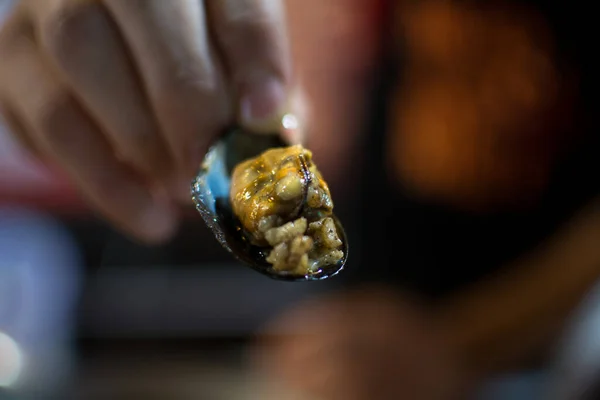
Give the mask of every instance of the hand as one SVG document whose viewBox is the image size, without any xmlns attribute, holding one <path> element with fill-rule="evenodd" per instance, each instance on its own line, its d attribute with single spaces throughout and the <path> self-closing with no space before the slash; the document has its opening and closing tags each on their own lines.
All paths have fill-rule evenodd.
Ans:
<svg viewBox="0 0 600 400">
<path fill-rule="evenodd" d="M 189 198 L 189 184 L 209 143 L 235 117 L 247 127 L 260 130 L 281 113 L 286 106 L 291 70 L 282 2 L 270 0 L 88 0 L 22 0 L 0 34 L 0 106 L 2 114 L 16 136 L 36 153 L 62 167 L 95 208 L 119 227 L 143 240 L 158 241 L 168 238 L 178 224 L 174 198 Z"/>
<path fill-rule="evenodd" d="M 467 375 L 456 354 L 444 344 L 443 338 L 429 321 L 429 317 L 410 304 L 384 289 L 371 289 L 315 299 L 287 312 L 268 328 L 257 349 L 255 360 L 261 370 L 276 381 L 283 381 L 291 388 L 323 400 L 429 400 L 461 398 L 468 386 Z"/>
</svg>

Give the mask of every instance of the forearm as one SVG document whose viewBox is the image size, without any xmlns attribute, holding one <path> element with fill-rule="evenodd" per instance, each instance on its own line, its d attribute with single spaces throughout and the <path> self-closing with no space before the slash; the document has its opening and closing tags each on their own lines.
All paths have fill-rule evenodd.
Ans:
<svg viewBox="0 0 600 400">
<path fill-rule="evenodd" d="M 507 273 L 489 280 L 445 303 L 440 311 L 450 340 L 464 355 L 473 368 L 479 371 L 492 371 L 512 366 L 527 357 L 540 343 L 544 343 L 551 335 L 556 334 L 571 311 L 600 276 L 600 198 L 576 217 L 545 245 L 507 269 Z"/>
</svg>

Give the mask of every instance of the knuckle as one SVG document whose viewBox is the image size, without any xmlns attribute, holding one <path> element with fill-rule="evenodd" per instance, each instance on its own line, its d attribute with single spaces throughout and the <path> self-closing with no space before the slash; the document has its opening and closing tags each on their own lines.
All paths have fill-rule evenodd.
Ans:
<svg viewBox="0 0 600 400">
<path fill-rule="evenodd" d="M 148 174 L 155 175 L 157 170 L 164 167 L 168 160 L 168 155 L 166 147 L 163 143 L 160 134 L 151 122 L 142 120 L 137 121 L 129 126 L 114 131 L 111 139 L 116 158 L 120 161 L 125 163 L 131 165 L 142 172 Z"/>
<path fill-rule="evenodd" d="M 173 67 L 161 74 L 159 82 L 159 97 L 175 102 L 177 98 L 185 97 L 186 94 L 198 93 L 207 95 L 214 92 L 217 88 L 217 80 L 213 69 L 208 66 L 204 66 L 202 62 L 197 61 L 193 62 L 182 61 L 176 63 Z"/>
<path fill-rule="evenodd" d="M 40 133 L 46 142 L 53 146 L 64 146 L 70 144 L 73 140 L 74 128 L 76 122 L 72 119 L 77 116 L 76 103 L 65 93 L 61 93 L 39 102 L 34 116 L 35 120 L 33 125 L 37 126 Z"/>
<path fill-rule="evenodd" d="M 220 28 L 222 31 L 222 39 L 227 47 L 246 47 L 251 43 L 260 45 L 261 43 L 270 42 L 275 39 L 276 33 L 282 31 L 283 17 L 284 14 L 278 2 L 244 1 L 240 3 L 238 0 L 224 0 L 227 5 L 224 8 L 225 16 L 224 23 Z"/>
<path fill-rule="evenodd" d="M 254 43 L 254 46 L 270 41 L 272 34 L 271 24 L 273 23 L 268 17 L 261 15 L 254 15 L 241 18 L 235 18 L 230 20 L 228 26 L 224 28 L 230 33 L 223 35 L 223 39 L 227 47 L 237 47 L 246 46 L 247 44 Z"/>
<path fill-rule="evenodd" d="M 110 215 L 115 213 L 120 214 L 118 204 L 120 200 L 114 197 L 114 192 L 124 190 L 126 186 L 131 184 L 131 174 L 120 164 L 113 160 L 105 159 L 102 164 L 103 168 L 95 168 L 93 172 L 89 172 L 83 188 L 88 194 L 92 196 L 97 204 L 105 210 Z M 121 219 L 127 219 L 128 215 L 120 215 Z"/>
<path fill-rule="evenodd" d="M 222 7 L 231 25 L 248 25 L 252 26 L 256 24 L 261 25 L 270 23 L 276 15 L 281 14 L 281 10 L 280 3 L 276 1 L 267 2 L 253 1 L 223 0 Z"/>
<path fill-rule="evenodd" d="M 79 2 L 79 4 L 62 7 L 58 9 L 49 15 L 43 20 L 40 28 L 43 44 L 51 54 L 59 61 L 65 61 L 77 54 L 77 50 L 82 46 L 87 46 L 92 45 L 96 38 L 98 31 L 98 27 L 103 21 L 104 15 L 102 5 L 98 2 Z"/>
<path fill-rule="evenodd" d="M 121 143 L 118 147 L 118 157 L 121 161 L 129 163 L 134 165 L 145 172 L 152 173 L 157 166 L 160 165 L 164 155 L 162 150 L 159 145 L 157 137 L 146 133 L 140 133 L 138 134 L 133 134 L 130 138 L 129 143 Z"/>
<path fill-rule="evenodd" d="M 104 206 L 111 201 L 111 195 L 118 186 L 115 179 L 114 166 L 111 166 L 98 171 L 94 174 L 93 179 L 89 179 L 86 183 L 89 192 L 93 193 L 95 200 L 99 201 Z"/>
<path fill-rule="evenodd" d="M 14 15 L 8 19 L 0 29 L 0 61 L 1 59 L 0 66 L 2 73 L 7 65 L 13 65 L 8 61 L 13 61 L 13 56 L 19 52 L 24 47 L 32 44 L 34 36 L 34 31 L 31 22 L 22 18 L 17 15 Z"/>
</svg>

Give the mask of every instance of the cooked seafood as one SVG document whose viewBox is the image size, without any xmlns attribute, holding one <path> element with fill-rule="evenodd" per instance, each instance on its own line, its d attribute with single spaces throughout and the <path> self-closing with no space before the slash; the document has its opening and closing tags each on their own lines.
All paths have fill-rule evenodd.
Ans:
<svg viewBox="0 0 600 400">
<path fill-rule="evenodd" d="M 230 196 L 233 211 L 239 220 L 249 241 L 254 245 L 270 249 L 266 260 L 276 271 L 307 275 L 317 272 L 322 268 L 339 262 L 344 258 L 343 244 L 338 234 L 335 222 L 332 216 L 333 204 L 329 188 L 312 160 L 312 153 L 300 145 L 271 149 L 254 158 L 245 161 L 236 166 L 232 174 Z"/>
</svg>

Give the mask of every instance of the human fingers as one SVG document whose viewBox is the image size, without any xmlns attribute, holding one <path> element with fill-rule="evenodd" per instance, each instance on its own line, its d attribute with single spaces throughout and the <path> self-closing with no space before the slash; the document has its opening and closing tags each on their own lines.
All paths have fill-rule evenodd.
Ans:
<svg viewBox="0 0 600 400">
<path fill-rule="evenodd" d="M 31 37 L 23 36 L 11 41 L 10 46 L 1 46 L 0 51 L 3 61 L 0 65 L 0 100 L 12 109 L 25 128 L 24 132 L 42 153 L 63 167 L 95 208 L 119 227 L 143 240 L 152 241 L 164 240 L 172 234 L 176 224 L 176 216 L 169 203 L 158 199 L 147 189 L 143 180 L 115 158 L 113 150 L 94 121 L 72 95 L 69 89 L 52 73 Z"/>
<path fill-rule="evenodd" d="M 210 41 L 206 15 L 202 1 L 194 0 L 105 0 L 107 5 L 129 44 L 147 92 L 166 139 L 178 163 L 181 182 L 178 186 L 185 196 L 189 197 L 189 181 L 197 170 L 204 154 L 211 141 L 231 119 L 231 101 L 222 70 Z"/>
<path fill-rule="evenodd" d="M 291 53 L 283 1 L 279 0 L 208 0 L 206 4 L 217 43 L 223 55 L 239 106 L 238 117 L 241 124 L 257 132 L 269 132 L 280 125 L 282 117 L 296 106 L 293 98 L 301 95 L 294 90 L 295 83 L 292 79 Z"/>
<path fill-rule="evenodd" d="M 154 181 L 164 180 L 171 168 L 170 153 L 161 136 L 160 131 L 137 75 L 136 67 L 133 63 L 118 27 L 102 2 L 87 0 L 49 0 L 25 2 L 27 10 L 34 22 L 36 39 L 55 70 L 69 87 L 72 95 L 85 109 L 112 145 L 118 158 Z"/>
</svg>

